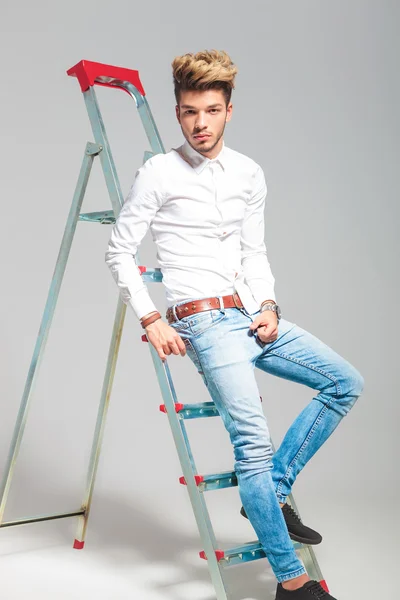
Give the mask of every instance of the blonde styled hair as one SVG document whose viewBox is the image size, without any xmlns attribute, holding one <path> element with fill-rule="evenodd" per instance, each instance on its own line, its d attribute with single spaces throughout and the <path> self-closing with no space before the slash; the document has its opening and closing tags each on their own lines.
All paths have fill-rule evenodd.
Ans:
<svg viewBox="0 0 400 600">
<path fill-rule="evenodd" d="M 204 50 L 195 54 L 189 53 L 175 58 L 172 63 L 174 88 L 174 91 L 177 103 L 179 104 L 180 92 L 184 90 L 198 90 L 219 89 L 223 91 L 227 105 L 229 104 L 232 92 L 234 88 L 234 80 L 238 70 L 227 53 L 224 51 L 213 50 L 209 51 Z"/>
</svg>

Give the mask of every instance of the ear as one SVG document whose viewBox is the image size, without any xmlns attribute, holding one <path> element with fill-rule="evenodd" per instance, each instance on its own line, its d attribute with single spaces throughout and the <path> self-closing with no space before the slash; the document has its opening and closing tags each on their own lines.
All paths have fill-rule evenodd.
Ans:
<svg viewBox="0 0 400 600">
<path fill-rule="evenodd" d="M 231 119 L 233 107 L 233 105 L 231 101 L 228 105 L 227 110 L 226 118 L 226 122 L 230 121 Z"/>
<path fill-rule="evenodd" d="M 178 105 L 176 105 L 175 109 L 176 113 L 176 117 L 179 123 L 181 123 L 180 118 L 180 110 Z"/>
</svg>

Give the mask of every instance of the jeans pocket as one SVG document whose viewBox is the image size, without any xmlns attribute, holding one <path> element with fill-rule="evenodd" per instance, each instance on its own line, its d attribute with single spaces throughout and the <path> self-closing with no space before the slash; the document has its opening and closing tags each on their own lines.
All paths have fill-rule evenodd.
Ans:
<svg viewBox="0 0 400 600">
<path fill-rule="evenodd" d="M 219 309 L 212 309 L 193 314 L 189 317 L 185 317 L 188 321 L 190 328 L 191 333 L 195 336 L 199 336 L 213 327 L 225 319 L 227 316 L 226 312 L 223 312 Z"/>
<path fill-rule="evenodd" d="M 184 318 L 177 321 L 174 321 L 168 324 L 179 333 L 180 332 L 185 331 L 189 329 L 190 325 L 188 321 L 188 317 L 184 317 Z"/>
</svg>

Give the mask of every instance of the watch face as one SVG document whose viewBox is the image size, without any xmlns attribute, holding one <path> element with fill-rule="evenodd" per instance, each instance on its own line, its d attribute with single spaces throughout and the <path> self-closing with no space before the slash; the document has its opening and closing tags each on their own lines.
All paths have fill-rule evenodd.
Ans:
<svg viewBox="0 0 400 600">
<path fill-rule="evenodd" d="M 279 321 L 281 318 L 281 310 L 279 306 L 277 304 L 276 307 L 276 313 Z"/>
</svg>

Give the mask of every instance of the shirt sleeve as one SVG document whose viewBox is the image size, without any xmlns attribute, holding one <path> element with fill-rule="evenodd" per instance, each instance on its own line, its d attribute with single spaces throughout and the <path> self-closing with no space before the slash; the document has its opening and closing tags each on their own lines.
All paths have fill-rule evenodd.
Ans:
<svg viewBox="0 0 400 600">
<path fill-rule="evenodd" d="M 105 258 L 106 263 L 120 291 L 122 301 L 132 308 L 139 320 L 148 313 L 157 310 L 142 279 L 135 257 L 137 250 L 149 227 L 156 213 L 162 205 L 162 196 L 159 177 L 151 163 L 151 158 L 136 172 L 135 179 L 112 230 Z"/>
<path fill-rule="evenodd" d="M 265 232 L 264 216 L 265 200 L 267 193 L 267 188 L 263 171 L 258 165 L 257 169 L 253 177 L 253 190 L 247 206 L 241 231 L 241 261 L 246 281 L 256 301 L 260 306 L 263 301 L 269 299 L 276 301 L 274 288 L 275 280 L 268 260 L 264 238 Z"/>
</svg>

